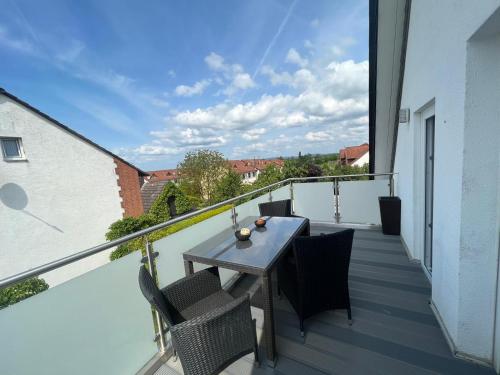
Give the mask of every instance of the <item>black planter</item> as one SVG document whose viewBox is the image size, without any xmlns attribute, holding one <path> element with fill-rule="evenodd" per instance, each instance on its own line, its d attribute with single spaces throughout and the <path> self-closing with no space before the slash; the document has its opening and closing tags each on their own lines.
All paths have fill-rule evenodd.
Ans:
<svg viewBox="0 0 500 375">
<path fill-rule="evenodd" d="M 382 230 L 384 234 L 391 235 L 400 235 L 401 208 L 401 201 L 399 197 L 379 197 L 379 202 L 381 219 L 382 223 Z"/>
</svg>

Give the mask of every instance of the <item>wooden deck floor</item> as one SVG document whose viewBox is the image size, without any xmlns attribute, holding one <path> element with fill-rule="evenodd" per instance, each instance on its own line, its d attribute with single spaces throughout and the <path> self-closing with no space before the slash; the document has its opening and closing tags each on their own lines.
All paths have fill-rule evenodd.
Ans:
<svg viewBox="0 0 500 375">
<path fill-rule="evenodd" d="M 327 312 L 306 320 L 305 325 L 306 337 L 302 338 L 299 333 L 298 319 L 285 297 L 275 301 L 275 316 L 277 332 L 278 361 L 275 370 L 267 367 L 264 361 L 259 368 L 254 366 L 251 354 L 228 367 L 223 374 L 240 375 L 288 374 L 294 375 L 345 374 L 494 374 L 492 369 L 461 360 L 453 357 L 438 324 L 428 304 L 431 290 L 428 282 L 419 265 L 409 262 L 398 236 L 384 236 L 380 231 L 356 230 L 349 274 L 351 302 L 353 313 L 353 325 L 349 327 L 345 310 Z M 262 334 L 263 314 L 260 305 L 260 295 L 259 290 L 252 300 L 252 314 L 257 318 L 258 334 Z M 181 363 L 171 360 L 157 371 L 155 375 L 182 374 Z M 236 295 L 243 293 L 256 281 L 247 275 L 232 291 Z M 326 233 L 335 230 L 330 227 L 313 226 L 312 234 Z"/>
</svg>

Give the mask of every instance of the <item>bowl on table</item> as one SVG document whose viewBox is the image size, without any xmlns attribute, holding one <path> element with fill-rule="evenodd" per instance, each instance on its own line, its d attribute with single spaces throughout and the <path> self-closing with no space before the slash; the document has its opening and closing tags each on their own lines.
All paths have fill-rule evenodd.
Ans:
<svg viewBox="0 0 500 375">
<path fill-rule="evenodd" d="M 235 235 L 237 239 L 241 241 L 245 241 L 249 239 L 251 235 L 251 231 L 247 228 L 242 228 L 240 229 L 235 231 Z"/>
<path fill-rule="evenodd" d="M 265 227 L 266 223 L 266 220 L 264 218 L 260 218 L 258 219 L 257 219 L 254 223 L 257 228 L 260 228 Z"/>
</svg>

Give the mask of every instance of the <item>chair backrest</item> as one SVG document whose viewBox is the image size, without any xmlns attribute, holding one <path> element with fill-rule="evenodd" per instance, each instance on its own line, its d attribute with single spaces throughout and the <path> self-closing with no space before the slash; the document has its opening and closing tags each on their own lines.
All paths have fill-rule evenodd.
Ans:
<svg viewBox="0 0 500 375">
<path fill-rule="evenodd" d="M 299 291 L 299 296 L 303 299 L 302 303 L 309 304 L 311 309 L 314 310 L 316 305 L 321 305 L 327 300 L 332 301 L 333 305 L 342 305 L 348 297 L 348 274 L 354 231 L 353 229 L 347 229 L 339 232 L 317 236 L 305 237 L 299 237 L 294 240 L 293 246 L 297 267 L 297 272 Z"/>
<path fill-rule="evenodd" d="M 139 276 L 138 278 L 141 291 L 144 296 L 149 302 L 160 314 L 163 319 L 170 327 L 174 325 L 174 323 L 169 312 L 168 306 L 168 302 L 165 297 L 159 289 L 153 279 L 151 275 L 144 265 L 140 267 Z"/>
<path fill-rule="evenodd" d="M 291 199 L 283 200 L 263 203 L 259 203 L 259 207 L 260 215 L 263 216 L 289 217 L 292 215 L 291 210 Z"/>
</svg>

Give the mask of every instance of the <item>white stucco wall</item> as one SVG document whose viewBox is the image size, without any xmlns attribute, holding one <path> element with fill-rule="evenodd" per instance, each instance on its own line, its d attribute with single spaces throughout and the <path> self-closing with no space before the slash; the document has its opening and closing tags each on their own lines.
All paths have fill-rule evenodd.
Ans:
<svg viewBox="0 0 500 375">
<path fill-rule="evenodd" d="M 351 164 L 354 166 L 362 167 L 363 166 L 366 164 L 369 164 L 369 152 L 367 152 L 358 159 L 354 162 Z"/>
<path fill-rule="evenodd" d="M 402 198 L 402 235 L 412 255 L 421 260 L 423 253 L 423 220 L 420 214 L 424 204 L 422 164 L 423 152 L 421 112 L 432 102 L 436 116 L 435 129 L 435 147 L 432 294 L 432 300 L 456 349 L 469 356 L 491 362 L 493 355 L 493 341 L 498 247 L 498 224 L 488 222 L 499 213 L 495 203 L 498 188 L 499 148 L 499 120 L 493 106 L 477 111 L 478 92 L 499 103 L 498 85 L 486 85 L 478 81 L 478 70 L 468 71 L 468 51 L 471 44 L 470 39 L 500 6 L 499 0 L 484 0 L 480 2 L 419 0 L 412 3 L 401 108 L 410 108 L 411 116 L 410 124 L 399 125 L 395 170 L 398 174 L 397 194 Z M 481 56 L 479 65 L 485 68 L 484 58 L 496 65 L 500 59 L 476 51 Z M 488 75 L 492 81 L 499 78 L 493 74 L 495 67 L 491 65 Z M 481 142 L 487 140 L 483 153 Z M 489 167 L 481 169 L 481 163 L 486 163 Z M 480 184 L 488 184 L 488 188 L 482 188 Z"/>
<path fill-rule="evenodd" d="M 0 279 L 105 242 L 105 233 L 110 224 L 122 217 L 121 202 L 113 158 L 8 98 L 0 94 L 0 136 L 21 137 L 28 161 L 6 162 L 0 157 Z M 91 257 L 42 276 L 50 285 L 54 285 L 107 262 L 109 251 Z"/>
</svg>

